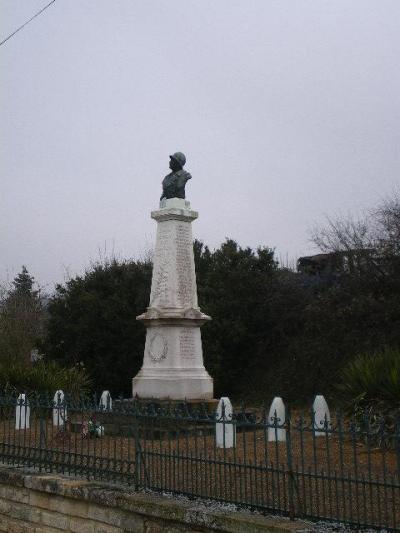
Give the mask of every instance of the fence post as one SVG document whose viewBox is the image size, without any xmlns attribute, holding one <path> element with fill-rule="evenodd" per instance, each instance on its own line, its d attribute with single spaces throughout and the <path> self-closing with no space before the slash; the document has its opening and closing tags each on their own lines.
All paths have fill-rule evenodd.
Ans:
<svg viewBox="0 0 400 533">
<path fill-rule="evenodd" d="M 40 412 L 39 429 L 39 472 L 41 472 L 45 462 L 45 458 L 46 452 L 45 450 L 46 446 L 46 422 L 42 412 Z"/>
<path fill-rule="evenodd" d="M 330 411 L 327 403 L 323 395 L 317 395 L 314 400 L 313 405 L 313 410 L 314 422 L 313 426 L 315 437 L 324 436 L 329 436 L 329 430 L 331 427 L 331 422 Z"/>
<path fill-rule="evenodd" d="M 284 442 L 286 439 L 286 430 L 282 426 L 285 422 L 285 406 L 281 397 L 275 397 L 272 403 L 269 411 L 268 422 L 269 425 L 268 430 L 268 441 L 279 441 Z M 271 427 L 271 423 L 273 424 Z"/>
<path fill-rule="evenodd" d="M 30 409 L 28 400 L 26 394 L 19 394 L 17 401 L 15 419 L 15 430 L 30 429 Z"/>
<path fill-rule="evenodd" d="M 54 396 L 53 401 L 54 405 L 53 412 L 53 425 L 58 427 L 64 425 L 67 419 L 67 411 L 65 403 L 65 396 L 63 390 L 57 390 Z"/>
<path fill-rule="evenodd" d="M 222 448 L 226 449 L 235 447 L 236 443 L 236 430 L 233 419 L 233 410 L 232 405 L 228 397 L 222 397 L 219 401 L 216 413 L 215 435 L 217 448 Z"/>
<path fill-rule="evenodd" d="M 110 392 L 106 390 L 102 392 L 100 399 L 99 406 L 101 410 L 110 411 L 112 410 L 112 400 Z"/>
<path fill-rule="evenodd" d="M 135 435 L 134 433 L 135 449 L 135 474 L 134 478 L 135 486 L 135 490 L 138 490 L 140 485 L 140 479 L 141 457 L 140 440 L 139 435 L 139 425 L 137 413 L 134 420 L 134 429 Z"/>
<path fill-rule="evenodd" d="M 289 516 L 290 520 L 295 520 L 295 506 L 294 501 L 295 483 L 293 467 L 293 455 L 291 437 L 291 418 L 290 409 L 288 406 L 285 419 L 286 431 L 286 451 L 287 455 L 288 477 L 288 486 L 289 492 L 288 496 L 289 506 Z"/>
</svg>

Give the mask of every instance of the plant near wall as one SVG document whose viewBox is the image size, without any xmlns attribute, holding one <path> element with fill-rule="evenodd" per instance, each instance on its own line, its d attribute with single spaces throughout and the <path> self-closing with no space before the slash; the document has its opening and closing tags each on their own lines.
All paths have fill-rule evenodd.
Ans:
<svg viewBox="0 0 400 533">
<path fill-rule="evenodd" d="M 345 366 L 340 375 L 340 381 L 337 387 L 340 392 L 347 403 L 352 406 L 357 405 L 366 405 L 372 402 L 379 401 L 391 408 L 400 406 L 400 348 L 387 348 L 379 352 L 370 354 L 368 353 L 359 355 Z"/>
<path fill-rule="evenodd" d="M 385 349 L 379 352 L 360 354 L 343 368 L 340 374 L 340 380 L 336 388 L 341 397 L 348 412 L 352 415 L 354 420 L 361 432 L 375 432 L 374 442 L 378 445 L 388 444 L 391 440 L 390 436 L 399 420 L 400 406 L 400 348 L 394 347 Z"/>
<path fill-rule="evenodd" d="M 19 362 L 9 365 L 0 364 L 0 390 L 18 394 L 22 393 L 33 394 L 48 394 L 51 398 L 57 390 L 61 389 L 69 396 L 75 399 L 87 395 L 91 388 L 92 382 L 84 367 L 79 365 L 69 368 L 62 367 L 53 361 L 40 361 L 31 366 L 27 366 Z"/>
</svg>

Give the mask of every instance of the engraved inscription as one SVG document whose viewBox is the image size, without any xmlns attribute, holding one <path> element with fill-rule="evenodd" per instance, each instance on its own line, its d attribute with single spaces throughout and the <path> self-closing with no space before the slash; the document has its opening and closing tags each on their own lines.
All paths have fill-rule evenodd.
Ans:
<svg viewBox="0 0 400 533">
<path fill-rule="evenodd" d="M 161 334 L 157 333 L 151 338 L 150 343 L 149 350 L 150 358 L 155 362 L 159 362 L 166 358 L 168 351 L 168 347 L 166 339 Z"/>
<path fill-rule="evenodd" d="M 155 301 L 159 305 L 169 305 L 169 280 L 170 264 L 171 260 L 169 246 L 171 232 L 171 228 L 168 226 L 164 227 L 160 225 L 158 234 L 156 252 L 154 260 L 155 269 L 150 304 L 153 305 Z"/>
<path fill-rule="evenodd" d="M 185 359 L 193 359 L 196 355 L 196 348 L 194 332 L 191 328 L 186 330 L 181 331 L 179 340 L 180 342 L 180 349 L 181 357 Z"/>
<path fill-rule="evenodd" d="M 176 228 L 176 259 L 178 282 L 177 290 L 178 302 L 183 307 L 189 307 L 192 305 L 193 283 L 193 276 L 191 258 L 192 246 L 191 233 L 189 224 L 179 224 Z"/>
</svg>

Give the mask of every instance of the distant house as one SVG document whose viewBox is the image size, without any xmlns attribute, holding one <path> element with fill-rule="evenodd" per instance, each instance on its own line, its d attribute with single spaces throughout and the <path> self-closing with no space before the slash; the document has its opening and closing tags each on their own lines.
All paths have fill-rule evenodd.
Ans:
<svg viewBox="0 0 400 533">
<path fill-rule="evenodd" d="M 376 249 L 371 248 L 369 249 L 340 251 L 313 255 L 309 256 L 300 257 L 297 262 L 297 270 L 301 273 L 314 276 L 319 275 L 327 276 L 340 274 L 346 272 L 352 272 L 359 271 L 362 267 L 372 263 L 377 267 L 381 262 Z"/>
</svg>

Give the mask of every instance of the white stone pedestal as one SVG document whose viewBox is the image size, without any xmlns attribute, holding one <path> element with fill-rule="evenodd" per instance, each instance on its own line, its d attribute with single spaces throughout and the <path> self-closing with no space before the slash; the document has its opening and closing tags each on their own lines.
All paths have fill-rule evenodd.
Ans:
<svg viewBox="0 0 400 533">
<path fill-rule="evenodd" d="M 183 199 L 163 199 L 160 203 L 160 209 L 150 214 L 158 223 L 154 260 L 150 304 L 145 313 L 137 317 L 147 327 L 143 366 L 133 380 L 132 388 L 133 394 L 143 398 L 174 399 L 213 399 L 213 381 L 204 367 L 200 327 L 211 318 L 201 312 L 198 306 L 191 223 L 199 214 L 191 210 L 189 202 Z"/>
</svg>

